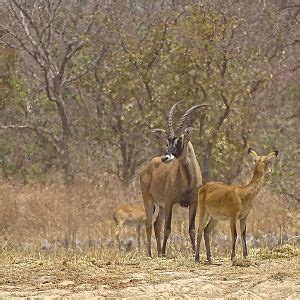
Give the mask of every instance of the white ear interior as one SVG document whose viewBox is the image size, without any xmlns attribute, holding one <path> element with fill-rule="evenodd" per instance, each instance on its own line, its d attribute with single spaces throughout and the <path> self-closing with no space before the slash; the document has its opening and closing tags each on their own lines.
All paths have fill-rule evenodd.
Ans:
<svg viewBox="0 0 300 300">
<path fill-rule="evenodd" d="M 278 152 L 276 151 L 274 151 L 272 152 L 267 155 L 267 159 L 270 160 L 272 160 L 276 158 L 278 154 Z"/>
<path fill-rule="evenodd" d="M 193 132 L 194 128 L 190 127 L 187 127 L 184 132 L 186 134 L 191 134 Z"/>
<path fill-rule="evenodd" d="M 249 151 L 250 156 L 256 161 L 258 160 L 258 156 L 256 152 L 254 152 L 256 151 L 250 148 Z"/>
</svg>

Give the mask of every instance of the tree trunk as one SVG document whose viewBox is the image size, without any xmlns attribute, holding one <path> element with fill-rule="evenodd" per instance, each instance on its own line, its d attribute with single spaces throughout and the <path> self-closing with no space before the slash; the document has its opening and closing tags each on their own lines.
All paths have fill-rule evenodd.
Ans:
<svg viewBox="0 0 300 300">
<path fill-rule="evenodd" d="M 203 153 L 204 154 L 202 159 L 201 166 L 202 175 L 203 181 L 203 185 L 208 182 L 212 180 L 211 171 L 211 164 L 210 164 L 212 152 L 213 147 L 212 143 L 209 143 Z"/>
<path fill-rule="evenodd" d="M 73 173 L 71 167 L 71 163 L 69 147 L 70 133 L 70 128 L 69 123 L 66 112 L 66 109 L 60 93 L 57 93 L 58 95 L 57 99 L 61 99 L 60 100 L 56 102 L 57 109 L 60 117 L 62 128 L 62 136 L 61 140 L 59 144 L 61 166 L 64 172 L 65 180 L 66 183 L 69 183 L 73 181 Z"/>
</svg>

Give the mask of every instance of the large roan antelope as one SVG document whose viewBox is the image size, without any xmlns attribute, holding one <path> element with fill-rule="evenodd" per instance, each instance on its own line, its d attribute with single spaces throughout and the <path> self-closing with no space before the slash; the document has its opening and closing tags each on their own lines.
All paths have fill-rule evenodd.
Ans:
<svg viewBox="0 0 300 300">
<path fill-rule="evenodd" d="M 189 232 L 193 250 L 195 250 L 195 219 L 197 203 L 197 193 L 202 184 L 202 177 L 200 167 L 196 158 L 193 146 L 190 140 L 190 129 L 186 128 L 186 122 L 191 113 L 197 109 L 203 107 L 207 107 L 210 105 L 197 105 L 190 108 L 180 119 L 175 132 L 173 125 L 173 115 L 178 104 L 185 101 L 179 101 L 173 105 L 169 112 L 168 123 L 168 133 L 162 129 L 156 129 L 151 132 L 163 139 L 167 142 L 167 150 L 164 156 L 154 158 L 145 166 L 140 175 L 140 181 L 141 189 L 146 215 L 146 224 L 147 246 L 148 256 L 152 256 L 151 249 L 152 219 L 155 203 L 159 206 L 158 214 L 154 224 L 154 228 L 157 245 L 158 256 L 165 255 L 167 241 L 171 230 L 172 208 L 175 203 L 179 203 L 182 206 L 189 207 Z M 161 238 L 160 236 L 162 225 L 165 219 L 163 245 L 161 249 Z"/>
<path fill-rule="evenodd" d="M 234 260 L 236 255 L 235 248 L 237 236 L 236 223 L 239 219 L 240 226 L 244 258 L 248 255 L 246 240 L 246 219 L 252 207 L 253 200 L 259 192 L 263 184 L 265 175 L 270 169 L 270 162 L 277 157 L 279 151 L 274 151 L 265 156 L 258 156 L 256 152 L 251 148 L 249 148 L 248 153 L 255 159 L 255 165 L 252 179 L 248 185 L 228 185 L 221 182 L 210 182 L 204 185 L 199 191 L 198 197 L 197 220 L 197 245 L 195 257 L 195 261 L 199 263 L 199 253 L 200 245 L 203 233 L 204 231 L 204 236 L 207 258 L 208 262 L 212 263 L 212 258 L 210 246 L 210 236 L 212 231 L 220 220 L 229 220 L 232 240 L 231 260 Z"/>
</svg>

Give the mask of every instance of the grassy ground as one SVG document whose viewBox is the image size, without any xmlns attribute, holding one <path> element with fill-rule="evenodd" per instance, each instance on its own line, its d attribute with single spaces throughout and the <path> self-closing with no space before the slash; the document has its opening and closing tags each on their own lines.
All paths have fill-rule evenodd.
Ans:
<svg viewBox="0 0 300 300">
<path fill-rule="evenodd" d="M 168 243 L 168 259 L 146 257 L 144 249 L 136 252 L 135 228 L 124 228 L 122 235 L 122 251 L 118 250 L 114 234 L 115 226 L 112 216 L 112 210 L 120 202 L 141 203 L 140 196 L 135 192 L 125 191 L 119 188 L 106 193 L 101 186 L 90 185 L 58 186 L 43 186 L 35 185 L 21 186 L 8 183 L 0 183 L 0 299 L 17 297 L 44 298 L 60 298 L 89 299 L 95 297 L 120 297 L 135 298 L 206 297 L 252 298 L 300 298 L 299 285 L 299 251 L 296 246 L 288 245 L 276 247 L 277 244 L 290 243 L 298 244 L 299 234 L 298 202 L 263 189 L 254 205 L 247 223 L 248 246 L 251 250 L 249 260 L 238 260 L 233 266 L 229 259 L 230 244 L 229 227 L 227 222 L 217 226 L 212 241 L 212 251 L 216 258 L 216 264 L 210 265 L 206 264 L 203 256 L 200 264 L 194 264 L 188 233 L 188 210 L 178 206 L 174 208 L 172 231 Z M 153 250 L 155 250 L 155 243 L 153 238 Z"/>
<path fill-rule="evenodd" d="M 157 258 L 149 259 L 141 252 L 120 252 L 113 249 L 92 249 L 83 252 L 77 251 L 51 251 L 37 252 L 3 251 L 0 255 L 0 298 L 7 297 L 37 297 L 50 298 L 55 296 L 60 297 L 78 297 L 82 298 L 99 297 L 153 297 L 192 296 L 223 297 L 233 295 L 263 297 L 270 295 L 278 297 L 300 297 L 300 292 L 297 288 L 299 271 L 299 249 L 294 246 L 286 245 L 272 250 L 264 249 L 257 249 L 251 252 L 249 259 L 245 260 L 238 260 L 233 266 L 228 258 L 217 257 L 214 265 L 208 265 L 203 258 L 201 264 L 195 264 L 192 256 L 185 257 L 171 251 L 169 259 Z"/>
</svg>

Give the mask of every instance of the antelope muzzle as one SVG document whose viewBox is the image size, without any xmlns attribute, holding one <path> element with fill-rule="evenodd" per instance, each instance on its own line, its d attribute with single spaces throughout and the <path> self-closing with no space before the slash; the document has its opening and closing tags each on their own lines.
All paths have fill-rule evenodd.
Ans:
<svg viewBox="0 0 300 300">
<path fill-rule="evenodd" d="M 164 163 L 168 163 L 172 161 L 174 158 L 175 160 L 175 156 L 171 154 L 166 154 L 161 157 L 161 161 Z"/>
</svg>

